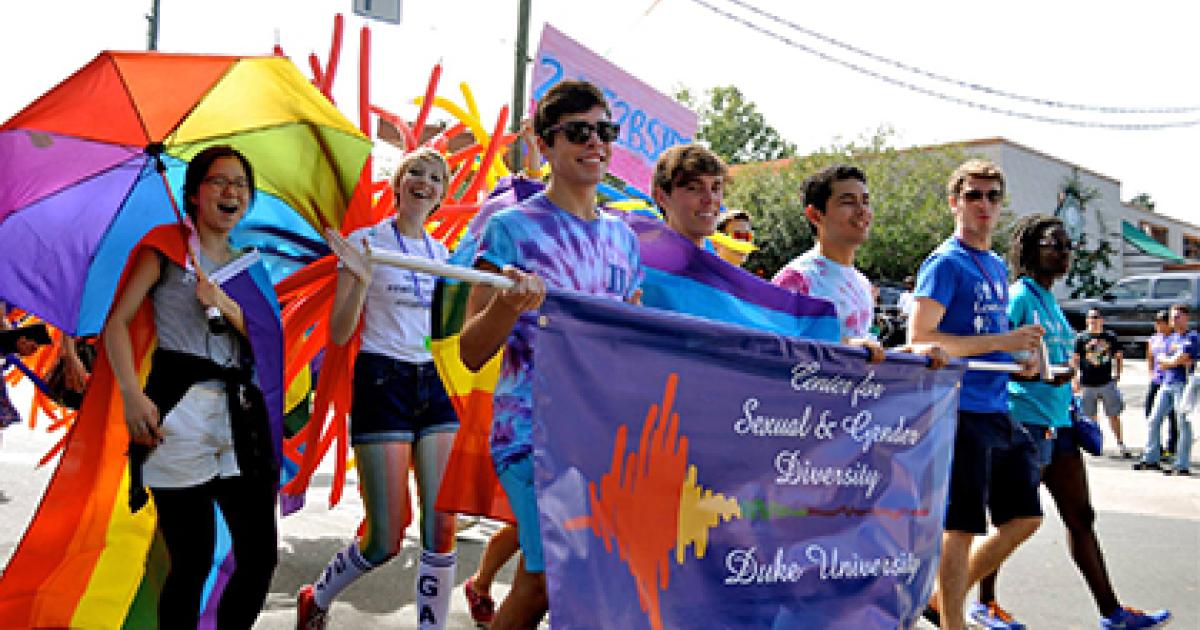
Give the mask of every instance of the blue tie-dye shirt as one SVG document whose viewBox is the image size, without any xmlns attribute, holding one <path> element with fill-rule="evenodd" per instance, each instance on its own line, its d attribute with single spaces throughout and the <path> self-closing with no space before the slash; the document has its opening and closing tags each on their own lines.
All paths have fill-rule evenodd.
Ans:
<svg viewBox="0 0 1200 630">
<path fill-rule="evenodd" d="M 540 276 L 548 288 L 570 290 L 620 300 L 627 299 L 640 284 L 643 277 L 637 238 L 627 224 L 618 218 L 599 211 L 599 219 L 585 221 L 556 206 L 542 192 L 517 205 L 496 213 L 484 227 L 476 258 L 502 268 L 507 264 Z M 507 465 L 531 454 L 533 342 L 536 325 L 536 317 L 526 312 L 520 317 L 506 343 L 500 375 L 494 393 L 494 413 L 491 440 L 492 457 L 498 471 L 502 471 Z"/>
</svg>

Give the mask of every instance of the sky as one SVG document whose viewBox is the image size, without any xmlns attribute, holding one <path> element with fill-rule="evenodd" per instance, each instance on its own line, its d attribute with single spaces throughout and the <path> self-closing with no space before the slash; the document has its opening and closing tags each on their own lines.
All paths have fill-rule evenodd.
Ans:
<svg viewBox="0 0 1200 630">
<path fill-rule="evenodd" d="M 529 55 L 533 56 L 543 24 L 548 23 L 662 92 L 735 84 L 800 152 L 892 129 L 897 147 L 1001 136 L 1122 182 L 1122 201 L 1147 192 L 1163 214 L 1200 225 L 1200 203 L 1191 198 L 1200 124 L 1163 130 L 1117 130 L 1035 122 L 953 102 L 896 85 L 896 81 L 988 107 L 1047 117 L 1108 124 L 1200 123 L 1200 85 L 1193 66 L 1200 57 L 1200 40 L 1194 33 L 1200 8 L 1189 2 L 1141 2 L 1014 0 L 990 5 L 938 0 L 901 2 L 886 0 L 823 3 L 774 0 L 532 0 Z M 371 101 L 402 116 L 416 114 L 412 99 L 422 94 L 434 63 L 444 65 L 439 93 L 462 104 L 458 84 L 470 85 L 485 121 L 493 120 L 512 95 L 518 0 L 405 0 L 399 26 L 354 17 L 351 0 L 161 0 L 160 51 L 267 55 L 277 41 L 308 77 L 308 55 L 328 58 L 335 12 L 346 14 L 345 38 L 333 96 L 344 113 L 356 121 L 359 32 L 364 23 L 371 27 Z M 103 50 L 145 50 L 150 0 L 0 0 L 0 120 L 6 120 Z M 966 83 L 1032 98 L 1097 108 L 1197 108 L 1191 112 L 1127 114 L 1045 107 L 962 87 Z M 812 33 L 955 82 L 938 81 L 815 38 Z M 737 5 L 747 3 L 782 20 L 777 23 Z M 829 56 L 860 67 L 861 73 L 829 60 Z M 737 21 L 747 20 L 791 43 Z"/>
</svg>

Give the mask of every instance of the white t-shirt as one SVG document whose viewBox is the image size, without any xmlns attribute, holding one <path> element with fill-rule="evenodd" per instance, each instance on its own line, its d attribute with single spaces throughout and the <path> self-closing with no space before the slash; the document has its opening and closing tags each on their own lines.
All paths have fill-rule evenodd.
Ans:
<svg viewBox="0 0 1200 630">
<path fill-rule="evenodd" d="M 772 283 L 802 294 L 825 299 L 834 303 L 841 326 L 842 339 L 864 338 L 870 336 L 870 329 L 874 315 L 874 304 L 870 281 L 854 267 L 840 264 L 821 255 L 813 248 L 790 262 L 772 279 Z"/>
<path fill-rule="evenodd" d="M 377 354 L 412 363 L 431 362 L 432 357 L 425 345 L 431 329 L 430 312 L 435 284 L 435 277 L 425 274 L 378 263 L 373 265 L 372 276 L 362 314 L 363 322 L 361 351 Z M 360 246 L 365 238 L 372 249 L 386 250 L 426 257 L 438 261 L 445 261 L 449 255 L 447 248 L 439 241 L 426 234 L 417 239 L 399 235 L 395 227 L 394 217 L 390 217 L 376 225 L 356 230 L 347 238 L 353 245 Z"/>
</svg>

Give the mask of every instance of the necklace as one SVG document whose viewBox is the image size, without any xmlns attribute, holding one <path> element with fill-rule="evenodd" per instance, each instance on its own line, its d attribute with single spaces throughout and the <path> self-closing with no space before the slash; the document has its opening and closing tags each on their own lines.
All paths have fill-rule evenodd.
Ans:
<svg viewBox="0 0 1200 630">
<path fill-rule="evenodd" d="M 413 290 L 413 294 L 423 307 L 428 308 L 432 306 L 432 295 L 426 297 L 421 290 L 420 285 L 420 280 L 416 271 L 408 270 L 412 284 Z M 394 221 L 392 225 L 401 253 L 410 254 L 405 242 L 406 238 L 399 230 Z M 422 236 L 425 246 L 428 258 L 432 260 L 434 257 L 433 248 L 428 233 L 422 230 Z"/>
</svg>

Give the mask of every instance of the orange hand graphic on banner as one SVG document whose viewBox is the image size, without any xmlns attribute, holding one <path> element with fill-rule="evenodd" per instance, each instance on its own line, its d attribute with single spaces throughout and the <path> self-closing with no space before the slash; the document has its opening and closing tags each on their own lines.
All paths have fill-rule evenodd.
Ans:
<svg viewBox="0 0 1200 630">
<path fill-rule="evenodd" d="M 617 431 L 610 471 L 601 478 L 598 493 L 595 481 L 589 484 L 591 516 L 573 519 L 567 524 L 568 530 L 590 525 L 594 533 L 604 540 L 606 550 L 611 552 L 614 538 L 617 543 L 621 559 L 626 563 L 637 584 L 640 604 L 655 630 L 663 628 L 659 606 L 659 591 L 668 587 L 670 550 L 675 546 L 680 495 L 687 467 L 687 438 L 678 435 L 679 416 L 673 409 L 678 377 L 673 373 L 668 379 L 662 402 L 651 406 L 647 414 L 637 452 L 625 454 L 629 428 L 624 424 Z"/>
</svg>

